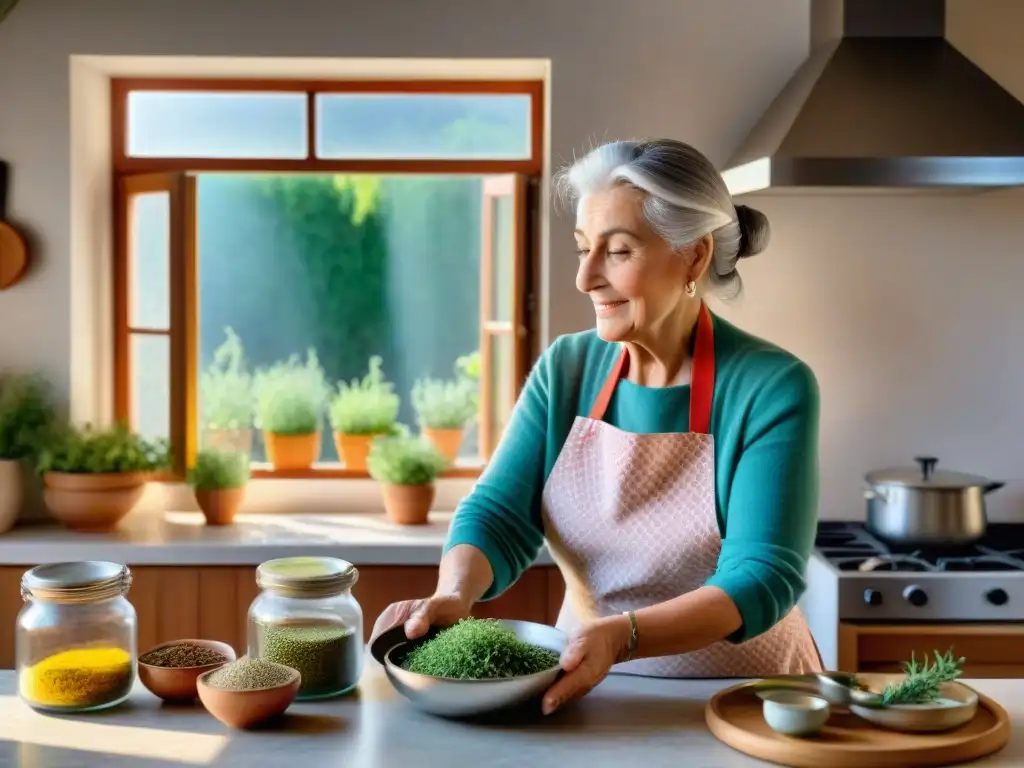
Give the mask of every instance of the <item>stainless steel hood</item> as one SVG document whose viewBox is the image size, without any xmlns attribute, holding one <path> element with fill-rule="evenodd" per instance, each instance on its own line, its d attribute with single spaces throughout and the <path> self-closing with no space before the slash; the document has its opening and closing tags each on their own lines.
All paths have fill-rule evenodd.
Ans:
<svg viewBox="0 0 1024 768">
<path fill-rule="evenodd" d="M 959 189 L 1024 185 L 1024 105 L 953 47 L 945 38 L 945 0 L 812 0 L 812 52 L 761 118 L 722 173 L 733 194 L 830 188 L 840 191 Z"/>
</svg>

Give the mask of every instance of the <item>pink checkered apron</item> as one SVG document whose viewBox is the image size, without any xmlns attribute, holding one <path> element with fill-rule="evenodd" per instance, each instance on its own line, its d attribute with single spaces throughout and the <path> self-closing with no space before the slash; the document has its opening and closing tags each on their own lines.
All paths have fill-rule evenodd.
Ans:
<svg viewBox="0 0 1024 768">
<path fill-rule="evenodd" d="M 624 350 L 587 417 L 577 417 L 543 491 L 543 515 L 547 543 L 568 587 L 557 625 L 569 633 L 582 622 L 656 604 L 702 587 L 715 571 L 722 545 L 716 513 L 714 439 L 709 430 L 715 371 L 713 328 L 710 312 L 702 305 L 699 315 L 691 379 L 690 433 L 633 434 L 602 421 L 615 387 L 628 370 L 628 353 Z M 639 659 L 616 665 L 614 672 L 662 677 L 761 677 L 822 671 L 821 659 L 806 622 L 796 606 L 769 631 L 740 644 L 719 641 L 703 649 L 681 655 Z"/>
</svg>

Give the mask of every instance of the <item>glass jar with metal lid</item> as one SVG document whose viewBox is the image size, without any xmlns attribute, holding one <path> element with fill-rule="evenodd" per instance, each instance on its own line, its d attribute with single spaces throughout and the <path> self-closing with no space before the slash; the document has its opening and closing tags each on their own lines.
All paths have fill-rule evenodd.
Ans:
<svg viewBox="0 0 1024 768">
<path fill-rule="evenodd" d="M 362 609 L 350 591 L 358 579 L 358 571 L 352 564 L 340 559 L 324 557 L 294 557 L 266 561 L 257 568 L 256 580 L 262 591 L 250 607 L 248 617 L 248 655 L 283 664 L 298 670 L 302 678 L 298 698 L 305 700 L 327 698 L 345 693 L 357 684 L 362 671 L 364 651 Z"/>
<path fill-rule="evenodd" d="M 125 596 L 130 589 L 132 578 L 127 566 L 110 562 L 84 561 L 41 565 L 28 571 L 22 576 L 21 593 L 25 603 L 17 617 L 15 633 L 17 673 L 21 698 L 33 708 L 50 711 L 89 711 L 113 706 L 127 699 L 135 680 L 137 645 L 137 614 Z"/>
</svg>

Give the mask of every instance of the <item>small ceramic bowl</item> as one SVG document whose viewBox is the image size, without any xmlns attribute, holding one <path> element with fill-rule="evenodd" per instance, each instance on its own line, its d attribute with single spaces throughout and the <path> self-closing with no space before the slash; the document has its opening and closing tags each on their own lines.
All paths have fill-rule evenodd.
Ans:
<svg viewBox="0 0 1024 768">
<path fill-rule="evenodd" d="M 977 713 L 978 703 L 978 695 L 974 690 L 959 682 L 944 683 L 940 689 L 941 698 L 933 702 L 925 704 L 900 704 L 883 707 L 865 707 L 854 704 L 850 706 L 851 712 L 873 724 L 890 730 L 911 733 L 931 733 L 951 730 L 970 722 Z"/>
<path fill-rule="evenodd" d="M 818 732 L 830 716 L 830 705 L 824 698 L 796 691 L 779 690 L 759 693 L 758 695 L 763 701 L 763 716 L 768 725 L 778 733 L 791 736 L 806 736 Z"/>
<path fill-rule="evenodd" d="M 159 644 L 140 655 L 138 667 L 139 678 L 147 689 L 160 698 L 169 701 L 183 701 L 194 700 L 198 695 L 197 680 L 200 675 L 236 660 L 236 653 L 230 645 L 222 642 L 198 639 L 182 639 Z M 171 646 L 184 644 L 195 645 L 219 652 L 226 657 L 224 661 L 206 665 L 191 667 L 164 667 L 147 664 L 141 660 L 150 652 Z"/>
<path fill-rule="evenodd" d="M 294 674 L 291 680 L 278 686 L 260 689 L 234 690 L 217 688 L 208 684 L 207 679 L 217 670 L 212 670 L 201 675 L 198 679 L 198 691 L 199 699 L 210 714 L 229 727 L 243 729 L 255 727 L 284 713 L 296 698 L 302 678 L 297 670 L 291 670 Z"/>
</svg>

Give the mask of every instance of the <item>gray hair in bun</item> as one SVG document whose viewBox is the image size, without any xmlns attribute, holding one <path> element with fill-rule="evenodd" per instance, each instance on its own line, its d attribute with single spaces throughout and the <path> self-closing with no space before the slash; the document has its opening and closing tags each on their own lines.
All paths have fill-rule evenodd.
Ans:
<svg viewBox="0 0 1024 768">
<path fill-rule="evenodd" d="M 707 157 L 685 142 L 669 139 L 640 141 L 616 141 L 599 146 L 557 173 L 556 190 L 565 202 L 575 205 L 583 196 L 615 184 L 628 184 L 645 193 L 644 214 L 650 226 L 674 248 L 683 249 L 710 233 L 715 245 L 711 264 L 707 274 L 708 288 L 726 298 L 737 296 L 743 287 L 736 265 L 739 259 L 756 255 L 767 247 L 770 236 L 769 222 L 763 213 L 747 206 L 734 204 L 722 176 Z"/>
</svg>

